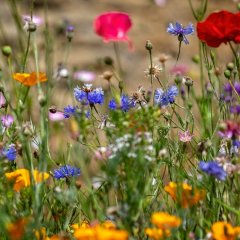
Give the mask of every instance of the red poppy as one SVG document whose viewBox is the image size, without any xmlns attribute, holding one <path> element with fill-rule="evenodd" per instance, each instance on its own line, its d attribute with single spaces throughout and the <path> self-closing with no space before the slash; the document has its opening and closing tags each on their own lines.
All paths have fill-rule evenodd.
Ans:
<svg viewBox="0 0 240 240">
<path fill-rule="evenodd" d="M 240 14 L 235 14 L 224 10 L 222 11 L 210 14 L 205 21 L 197 23 L 197 31 L 198 37 L 201 41 L 205 42 L 208 46 L 213 47 L 218 47 L 221 43 L 225 43 L 232 41 L 236 43 L 240 43 L 240 28 L 239 24 L 240 20 Z"/>
<path fill-rule="evenodd" d="M 94 23 L 94 27 L 95 31 L 98 35 L 102 37 L 105 42 L 114 41 L 127 41 L 131 46 L 131 42 L 129 39 L 127 35 L 127 33 L 130 29 L 132 25 L 131 19 L 130 18 L 128 14 L 123 12 L 107 12 L 105 13 L 100 15 L 95 19 Z"/>
</svg>

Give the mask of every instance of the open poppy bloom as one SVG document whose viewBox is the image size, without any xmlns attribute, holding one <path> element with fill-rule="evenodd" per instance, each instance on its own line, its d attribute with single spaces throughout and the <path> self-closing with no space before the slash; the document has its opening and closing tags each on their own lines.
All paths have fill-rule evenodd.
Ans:
<svg viewBox="0 0 240 240">
<path fill-rule="evenodd" d="M 225 43 L 232 41 L 236 43 L 240 43 L 240 28 L 239 24 L 237 24 L 240 20 L 240 14 L 235 14 L 224 10 L 222 11 L 210 14 L 206 20 L 197 24 L 197 34 L 199 39 L 207 44 L 208 46 L 217 48 L 221 43 Z"/>
<path fill-rule="evenodd" d="M 130 29 L 132 25 L 131 19 L 130 18 L 128 14 L 123 12 L 107 12 L 100 15 L 95 19 L 94 24 L 94 29 L 97 34 L 102 37 L 105 42 L 114 41 L 124 41 L 128 42 L 130 47 L 132 46 L 130 41 L 127 35 L 127 33 Z"/>
<path fill-rule="evenodd" d="M 45 73 L 39 72 L 39 76 L 38 77 L 36 72 L 31 72 L 33 73 L 17 73 L 13 74 L 13 79 L 23 84 L 24 85 L 29 87 L 35 85 L 39 82 L 43 82 L 47 81 L 47 77 Z"/>
</svg>

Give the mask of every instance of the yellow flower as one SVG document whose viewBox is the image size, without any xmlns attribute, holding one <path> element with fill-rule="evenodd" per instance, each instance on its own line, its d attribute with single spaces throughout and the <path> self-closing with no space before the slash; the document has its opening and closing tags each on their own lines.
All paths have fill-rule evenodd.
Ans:
<svg viewBox="0 0 240 240">
<path fill-rule="evenodd" d="M 115 224 L 109 221 L 107 221 L 102 224 L 97 224 L 93 226 L 90 225 L 85 222 L 79 226 L 76 224 L 72 225 L 72 226 L 74 230 L 74 237 L 78 240 L 127 240 L 128 238 L 128 234 L 126 231 L 122 230 L 117 230 Z"/>
<path fill-rule="evenodd" d="M 37 240 L 49 240 L 51 239 L 47 237 L 46 230 L 43 226 L 40 230 L 35 231 L 35 235 Z"/>
<path fill-rule="evenodd" d="M 224 222 L 217 222 L 213 224 L 211 230 L 212 228 L 212 238 L 215 240 L 236 240 L 239 235 L 240 237 L 240 227 L 233 227 L 230 223 Z"/>
<path fill-rule="evenodd" d="M 159 228 L 149 228 L 145 229 L 145 232 L 148 236 L 149 237 L 153 239 L 158 240 L 162 238 L 164 238 L 170 236 L 170 231 L 168 230 L 163 230 Z"/>
<path fill-rule="evenodd" d="M 27 218 L 22 218 L 17 221 L 13 223 L 8 224 L 6 228 L 7 228 L 7 230 L 10 240 L 18 240 L 22 239 L 23 236 L 25 231 L 25 227 L 28 221 Z"/>
<path fill-rule="evenodd" d="M 36 72 L 31 72 L 33 73 L 17 73 L 13 74 L 13 79 L 23 84 L 24 85 L 29 87 L 35 85 L 39 82 L 43 82 L 47 81 L 47 77 L 45 73 L 39 72 L 39 76 L 38 77 Z"/>
<path fill-rule="evenodd" d="M 14 181 L 14 189 L 15 191 L 19 191 L 23 188 L 30 186 L 31 183 L 30 178 L 30 174 L 29 170 L 25 169 L 18 169 L 14 171 L 9 173 L 5 173 L 6 178 L 10 181 Z M 47 173 L 42 173 L 37 171 L 39 170 L 34 170 L 33 175 L 35 183 L 39 183 L 49 178 L 49 174 Z"/>
<path fill-rule="evenodd" d="M 151 222 L 159 228 L 163 230 L 164 230 L 180 226 L 181 224 L 181 219 L 173 215 L 167 214 L 169 213 L 161 212 L 156 212 L 152 214 L 151 218 Z"/>
<path fill-rule="evenodd" d="M 174 182 L 170 182 L 164 189 L 167 193 L 169 193 L 173 200 L 181 204 L 182 207 L 185 208 L 190 207 L 196 204 L 201 200 L 205 198 L 206 192 L 203 190 L 195 189 L 194 191 L 191 186 L 185 183 L 179 184 L 178 184 Z"/>
</svg>

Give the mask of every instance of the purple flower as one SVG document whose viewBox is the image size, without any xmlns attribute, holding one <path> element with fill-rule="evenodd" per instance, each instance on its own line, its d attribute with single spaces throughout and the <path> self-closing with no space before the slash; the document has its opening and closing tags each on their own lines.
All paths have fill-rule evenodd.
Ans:
<svg viewBox="0 0 240 240">
<path fill-rule="evenodd" d="M 77 101 L 81 102 L 83 104 L 91 104 L 89 105 L 98 104 L 103 104 L 104 100 L 104 93 L 102 89 L 103 88 L 99 88 L 93 89 L 90 87 L 93 85 L 89 84 L 86 84 L 81 88 L 78 87 L 74 88 L 74 95 Z"/>
<path fill-rule="evenodd" d="M 230 107 L 230 112 L 238 115 L 240 114 L 240 105 L 238 104 L 239 105 L 231 106 Z"/>
<path fill-rule="evenodd" d="M 134 106 L 132 105 L 130 100 L 128 96 L 126 95 L 122 95 L 121 98 L 121 109 L 125 112 L 126 112 L 132 107 Z"/>
<path fill-rule="evenodd" d="M 1 121 L 3 126 L 5 127 L 9 127 L 13 124 L 14 120 L 13 116 L 11 115 L 3 115 L 5 116 L 1 116 Z"/>
<path fill-rule="evenodd" d="M 227 176 L 227 174 L 224 170 L 222 166 L 220 166 L 217 162 L 211 161 L 208 162 L 200 161 L 199 166 L 200 169 L 204 172 L 215 177 L 220 180 L 225 180 Z"/>
<path fill-rule="evenodd" d="M 175 98 L 178 94 L 178 88 L 175 86 L 170 86 L 165 92 L 161 89 L 156 89 L 155 91 L 154 100 L 155 104 L 159 105 L 160 107 L 165 106 L 167 106 L 169 104 L 173 104 L 175 102 Z"/>
<path fill-rule="evenodd" d="M 194 135 L 190 134 L 190 133 L 188 130 L 184 132 L 180 132 L 178 133 L 179 137 L 179 140 L 183 142 L 190 142 L 192 140 L 193 136 Z"/>
<path fill-rule="evenodd" d="M 16 159 L 17 153 L 17 149 L 16 151 L 15 146 L 16 145 L 13 144 L 9 145 L 6 149 L 5 147 L 2 151 L 2 155 L 8 159 L 10 161 L 14 161 Z"/>
<path fill-rule="evenodd" d="M 54 170 L 53 174 L 54 178 L 58 179 L 65 178 L 69 178 L 75 176 L 79 176 L 80 174 L 80 169 L 75 167 L 73 167 L 69 165 L 64 165 L 66 166 L 62 166 L 57 169 Z"/>
<path fill-rule="evenodd" d="M 185 44 L 189 44 L 189 42 L 186 37 L 186 35 L 189 35 L 194 33 L 194 28 L 192 23 L 191 22 L 188 26 L 184 27 L 179 23 L 177 22 L 175 23 L 175 27 L 173 23 L 170 23 L 167 28 L 167 32 L 173 35 L 178 36 L 178 40 L 180 41 L 184 41 Z"/>
<path fill-rule="evenodd" d="M 31 16 L 27 15 L 23 15 L 22 17 L 24 24 L 24 29 L 28 29 L 29 24 L 31 21 Z M 36 26 L 39 26 L 43 24 L 43 19 L 41 17 L 37 16 L 32 16 L 32 22 L 36 24 Z"/>
<path fill-rule="evenodd" d="M 54 121 L 52 122 L 56 121 L 60 121 L 64 119 L 65 119 L 64 113 L 61 111 L 53 111 L 55 112 L 49 111 L 49 117 L 50 121 Z"/>
<path fill-rule="evenodd" d="M 114 99 L 110 100 L 110 101 L 108 105 L 109 109 L 114 110 L 117 108 L 117 104 L 115 100 Z"/>
<path fill-rule="evenodd" d="M 76 107 L 68 105 L 69 106 L 65 107 L 63 113 L 65 118 L 70 118 L 70 116 L 74 115 L 76 112 Z"/>
<path fill-rule="evenodd" d="M 231 120 L 225 120 L 227 121 L 223 122 L 221 128 L 218 132 L 219 136 L 223 138 L 234 139 L 235 139 L 240 136 L 240 122 L 236 122 Z"/>
</svg>

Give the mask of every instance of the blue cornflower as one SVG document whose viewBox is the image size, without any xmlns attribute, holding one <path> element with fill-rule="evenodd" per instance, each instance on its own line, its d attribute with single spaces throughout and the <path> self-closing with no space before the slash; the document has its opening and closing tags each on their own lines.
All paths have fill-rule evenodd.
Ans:
<svg viewBox="0 0 240 240">
<path fill-rule="evenodd" d="M 169 104 L 173 104 L 175 102 L 175 98 L 178 94 L 178 88 L 175 86 L 170 86 L 165 92 L 161 89 L 157 89 L 155 90 L 154 99 L 155 104 L 162 106 L 167 106 Z"/>
<path fill-rule="evenodd" d="M 79 176 L 80 174 L 80 169 L 75 167 L 73 167 L 69 165 L 64 165 L 66 166 L 62 166 L 59 168 L 54 170 L 54 174 L 53 172 L 54 178 L 58 179 L 65 178 L 69 178 L 75 176 Z"/>
<path fill-rule="evenodd" d="M 98 104 L 103 104 L 104 100 L 104 93 L 102 89 L 103 88 L 99 88 L 93 89 L 91 88 L 92 84 L 86 84 L 81 88 L 78 87 L 74 88 L 74 95 L 77 101 L 78 101 L 84 104 L 91 104 L 89 105 Z"/>
<path fill-rule="evenodd" d="M 108 105 L 109 109 L 114 110 L 117 108 L 117 104 L 115 100 L 114 99 L 110 100 L 110 101 Z"/>
<path fill-rule="evenodd" d="M 199 166 L 200 169 L 204 172 L 210 175 L 212 175 L 216 177 L 217 179 L 221 180 L 225 180 L 227 176 L 227 174 L 224 170 L 222 166 L 220 166 L 217 162 L 211 161 L 208 162 L 200 161 Z"/>
<path fill-rule="evenodd" d="M 70 118 L 70 116 L 74 115 L 76 112 L 76 107 L 69 105 L 68 106 L 64 108 L 63 113 L 64 111 L 64 117 L 66 118 Z"/>
<path fill-rule="evenodd" d="M 14 145 L 10 145 L 8 148 L 4 148 L 2 151 L 2 155 L 10 161 L 14 161 L 16 158 L 17 154 L 17 150 L 16 150 Z"/>
<path fill-rule="evenodd" d="M 189 42 L 186 37 L 186 35 L 189 35 L 194 33 L 194 28 L 192 23 L 191 22 L 188 26 L 184 27 L 179 23 L 177 22 L 175 23 L 175 27 L 173 23 L 170 23 L 167 28 L 167 32 L 173 35 L 178 36 L 178 40 L 180 41 L 184 41 L 185 44 L 189 44 Z"/>
<path fill-rule="evenodd" d="M 126 112 L 132 107 L 134 106 L 132 105 L 130 100 L 128 96 L 126 95 L 122 95 L 121 98 L 121 109 Z"/>
</svg>

